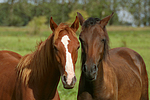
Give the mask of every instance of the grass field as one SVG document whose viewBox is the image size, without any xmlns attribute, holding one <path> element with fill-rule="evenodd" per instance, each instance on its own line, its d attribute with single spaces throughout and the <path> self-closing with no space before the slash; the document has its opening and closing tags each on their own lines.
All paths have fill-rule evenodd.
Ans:
<svg viewBox="0 0 150 100">
<path fill-rule="evenodd" d="M 150 55 L 149 57 L 150 51 L 150 27 L 139 28 L 115 26 L 109 26 L 107 28 L 110 40 L 110 46 L 111 48 L 120 47 L 127 47 L 132 49 L 139 53 L 143 58 L 146 64 L 148 73 L 150 78 Z M 35 50 L 35 47 L 38 42 L 39 41 L 44 40 L 48 37 L 51 32 L 49 28 L 41 30 L 41 34 L 37 35 L 34 36 L 34 35 L 29 34 L 31 29 L 27 27 L 22 27 L 18 28 L 14 27 L 0 27 L 0 50 L 10 50 L 18 53 L 22 55 L 24 55 L 31 52 Z M 80 49 L 79 52 L 78 61 L 76 65 L 76 70 L 77 82 L 74 88 L 74 89 L 67 90 L 63 88 L 63 87 L 60 80 L 59 84 L 58 89 L 60 96 L 61 100 L 76 100 L 76 97 L 78 89 L 78 85 L 80 74 Z"/>
</svg>

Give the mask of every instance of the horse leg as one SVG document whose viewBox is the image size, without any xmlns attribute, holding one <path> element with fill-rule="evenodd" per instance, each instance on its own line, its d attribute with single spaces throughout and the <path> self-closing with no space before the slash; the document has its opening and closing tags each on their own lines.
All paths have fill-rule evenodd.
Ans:
<svg viewBox="0 0 150 100">
<path fill-rule="evenodd" d="M 59 93 L 58 95 L 58 91 L 57 89 L 54 97 L 52 100 L 60 100 Z"/>
<path fill-rule="evenodd" d="M 149 100 L 148 91 L 148 82 L 149 81 L 145 80 L 146 81 L 142 83 L 144 83 L 142 87 L 142 92 L 140 100 Z M 146 79 L 146 77 L 144 78 Z"/>
</svg>

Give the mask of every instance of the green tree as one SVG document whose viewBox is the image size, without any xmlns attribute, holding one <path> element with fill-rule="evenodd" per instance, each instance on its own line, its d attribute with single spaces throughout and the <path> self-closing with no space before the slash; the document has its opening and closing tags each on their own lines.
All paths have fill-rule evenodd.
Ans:
<svg viewBox="0 0 150 100">
<path fill-rule="evenodd" d="M 79 9 L 77 10 L 75 10 L 71 12 L 68 14 L 69 18 L 70 19 L 66 22 L 69 24 L 70 24 L 75 20 L 75 16 L 77 16 L 77 12 L 81 13 L 83 15 L 84 19 L 90 18 L 89 17 L 89 16 L 86 11 Z"/>
<path fill-rule="evenodd" d="M 46 16 L 38 16 L 40 17 L 35 17 L 30 21 L 28 25 L 31 29 L 30 34 L 35 35 L 40 34 L 42 26 L 43 27 L 45 27 L 46 20 L 47 22 Z"/>
<path fill-rule="evenodd" d="M 8 3 L 1 3 L 0 6 L 0 25 L 4 25 L 4 26 L 8 25 L 9 21 L 8 20 L 9 15 L 8 17 L 9 11 L 8 12 L 9 7 L 8 9 L 9 5 Z"/>
</svg>

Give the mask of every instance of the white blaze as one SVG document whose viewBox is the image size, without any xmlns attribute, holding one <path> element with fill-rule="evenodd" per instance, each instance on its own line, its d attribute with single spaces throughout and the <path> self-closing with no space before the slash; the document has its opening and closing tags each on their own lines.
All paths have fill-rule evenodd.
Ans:
<svg viewBox="0 0 150 100">
<path fill-rule="evenodd" d="M 68 41 L 70 40 L 68 36 L 66 35 L 64 35 L 61 40 L 61 41 L 63 44 L 66 50 L 66 59 L 65 70 L 67 73 L 67 83 L 70 85 L 72 81 L 72 80 L 75 75 L 73 67 L 73 64 L 71 54 L 68 50 L 68 43 L 69 45 Z"/>
</svg>

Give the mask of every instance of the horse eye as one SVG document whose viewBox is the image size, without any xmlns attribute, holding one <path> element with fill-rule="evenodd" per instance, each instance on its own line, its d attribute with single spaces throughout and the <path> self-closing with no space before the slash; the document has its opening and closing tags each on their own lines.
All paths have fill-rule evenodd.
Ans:
<svg viewBox="0 0 150 100">
<path fill-rule="evenodd" d="M 107 40 L 105 39 L 101 39 L 102 42 L 105 42 Z"/>
<path fill-rule="evenodd" d="M 54 45 L 54 50 L 57 51 L 58 51 L 57 47 L 55 46 Z"/>
<path fill-rule="evenodd" d="M 77 50 L 81 47 L 79 46 L 78 46 Z"/>
</svg>

